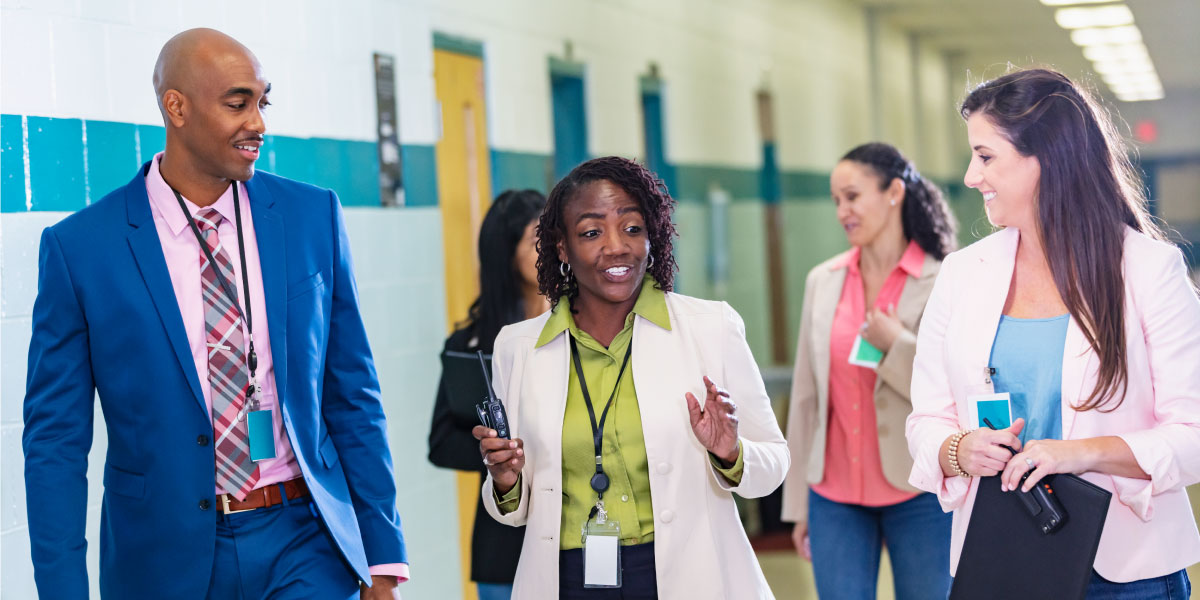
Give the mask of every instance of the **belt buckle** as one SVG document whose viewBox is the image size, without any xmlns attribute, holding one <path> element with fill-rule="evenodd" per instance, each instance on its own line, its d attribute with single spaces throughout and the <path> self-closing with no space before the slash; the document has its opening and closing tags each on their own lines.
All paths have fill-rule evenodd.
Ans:
<svg viewBox="0 0 1200 600">
<path fill-rule="evenodd" d="M 220 499 L 222 507 L 222 512 L 227 515 L 254 510 L 253 508 L 234 510 L 230 510 L 230 502 L 229 500 L 230 494 L 226 493 L 220 495 Z"/>
</svg>

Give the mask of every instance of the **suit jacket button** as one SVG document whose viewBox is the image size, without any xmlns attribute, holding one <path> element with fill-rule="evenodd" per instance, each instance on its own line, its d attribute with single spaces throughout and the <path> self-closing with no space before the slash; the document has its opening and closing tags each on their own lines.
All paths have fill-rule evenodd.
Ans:
<svg viewBox="0 0 1200 600">
<path fill-rule="evenodd" d="M 197 444 L 200 446 L 207 446 L 209 443 L 209 436 L 201 434 L 197 438 Z"/>
<path fill-rule="evenodd" d="M 663 462 L 658 464 L 657 469 L 658 474 L 667 474 L 671 470 L 671 466 L 668 462 Z"/>
<path fill-rule="evenodd" d="M 209 499 L 205 498 L 199 501 L 199 509 L 206 511 L 210 509 L 211 503 Z"/>
<path fill-rule="evenodd" d="M 660 513 L 660 518 L 663 523 L 669 523 L 673 520 L 674 516 L 673 511 L 669 510 L 665 510 Z"/>
</svg>

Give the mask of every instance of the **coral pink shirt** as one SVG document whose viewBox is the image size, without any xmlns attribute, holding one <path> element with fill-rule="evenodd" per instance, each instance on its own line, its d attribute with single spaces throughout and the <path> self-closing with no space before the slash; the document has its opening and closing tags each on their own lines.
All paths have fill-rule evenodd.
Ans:
<svg viewBox="0 0 1200 600">
<path fill-rule="evenodd" d="M 869 506 L 887 506 L 908 500 L 919 494 L 899 490 L 887 482 L 882 470 L 874 406 L 875 372 L 869 368 L 853 365 L 848 362 L 855 339 L 866 316 L 865 289 L 859 265 L 860 249 L 856 247 L 843 255 L 842 261 L 834 264 L 834 268 L 847 268 L 847 273 L 834 317 L 830 343 L 829 412 L 824 479 L 812 489 L 824 498 L 842 503 Z M 908 277 L 920 277 L 926 255 L 914 240 L 910 242 L 901 259 L 885 281 L 873 306 L 883 310 L 898 303 Z"/>
</svg>

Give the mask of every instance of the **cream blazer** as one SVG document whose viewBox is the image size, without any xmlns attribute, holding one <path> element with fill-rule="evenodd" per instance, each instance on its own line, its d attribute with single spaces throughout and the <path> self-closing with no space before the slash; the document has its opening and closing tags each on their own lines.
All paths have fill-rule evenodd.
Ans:
<svg viewBox="0 0 1200 600">
<path fill-rule="evenodd" d="M 671 293 L 666 295 L 672 330 L 663 329 L 637 315 L 634 319 L 631 364 L 643 426 L 654 512 L 655 556 L 659 597 L 684 600 L 773 598 L 741 524 L 732 493 L 751 498 L 766 496 L 780 485 L 788 468 L 789 457 L 786 444 L 770 406 L 761 375 L 746 342 L 742 319 L 727 303 L 707 301 Z M 568 384 L 569 343 L 565 332 L 538 349 L 534 346 L 550 314 L 505 327 L 497 337 L 493 360 L 494 386 L 505 405 L 514 437 L 523 438 L 526 460 L 521 479 L 521 500 L 514 513 L 499 513 L 490 475 L 481 487 L 484 505 L 493 518 L 507 525 L 527 527 L 514 585 L 514 599 L 558 598 L 560 535 L 581 535 L 579 530 L 560 531 L 562 482 L 561 439 Z M 685 395 L 688 391 L 704 402 L 704 374 L 729 391 L 737 406 L 744 465 L 741 483 L 733 487 L 712 467 L 706 451 L 691 431 Z"/>
<path fill-rule="evenodd" d="M 838 255 L 813 268 L 807 275 L 788 416 L 787 438 L 791 452 L 791 466 L 783 487 L 782 520 L 792 522 L 807 521 L 808 488 L 823 481 L 829 408 L 830 343 L 834 318 L 847 274 L 847 266 L 836 266 L 843 255 Z M 908 277 L 896 307 L 897 315 L 906 330 L 898 337 L 877 368 L 874 396 L 882 469 L 888 483 L 900 490 L 917 492 L 907 481 L 913 464 L 904 437 L 904 422 L 911 410 L 909 391 L 918 330 L 926 303 L 933 288 L 941 263 L 926 253 L 920 278 Z"/>
<path fill-rule="evenodd" d="M 1072 406 L 1085 401 L 1095 384 L 1100 362 L 1073 317 L 1068 324 L 1062 367 L 1062 439 L 1120 436 L 1151 480 L 1133 479 L 1098 473 L 1082 474 L 1085 479 L 1114 493 L 1093 567 L 1102 577 L 1115 582 L 1126 582 L 1169 574 L 1200 561 L 1200 538 L 1184 486 L 1200 482 L 1200 306 L 1179 249 L 1126 228 L 1123 251 L 1128 389 L 1122 404 L 1110 412 L 1073 410 Z M 907 422 L 907 436 L 914 463 L 910 481 L 917 488 L 936 493 L 945 511 L 954 510 L 950 570 L 954 574 L 977 491 L 978 478 L 944 477 L 939 460 L 940 447 L 947 437 L 959 430 L 975 428 L 968 420 L 968 395 L 992 392 L 985 371 L 1012 277 L 1020 232 L 1010 227 L 947 257 L 932 294 L 919 335 L 912 385 L 913 412 Z"/>
</svg>

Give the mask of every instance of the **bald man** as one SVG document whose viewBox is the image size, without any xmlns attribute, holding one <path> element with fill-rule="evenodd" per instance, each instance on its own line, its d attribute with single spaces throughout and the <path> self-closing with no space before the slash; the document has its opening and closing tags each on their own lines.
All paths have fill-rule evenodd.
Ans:
<svg viewBox="0 0 1200 600">
<path fill-rule="evenodd" d="M 108 431 L 100 532 L 100 592 L 104 598 L 256 599 L 397 598 L 396 584 L 409 576 L 378 382 L 362 319 L 340 205 L 334 192 L 254 170 L 263 143 L 270 84 L 253 53 L 233 39 L 213 30 L 197 29 L 178 34 L 163 47 L 152 77 L 166 129 L 166 150 L 142 166 L 127 185 L 43 231 L 24 412 L 25 479 L 35 578 L 41 598 L 86 598 L 90 592 L 86 565 L 87 466 L 97 393 Z"/>
</svg>

